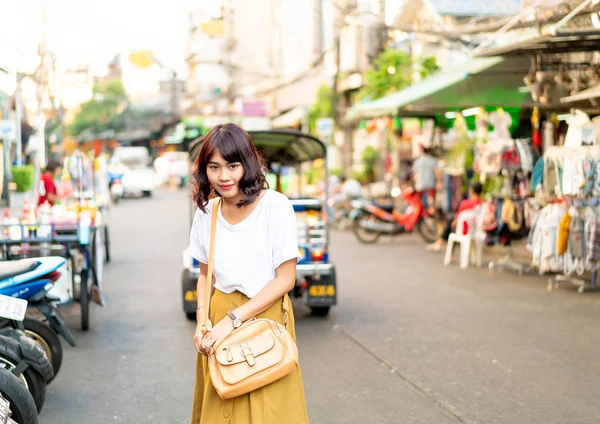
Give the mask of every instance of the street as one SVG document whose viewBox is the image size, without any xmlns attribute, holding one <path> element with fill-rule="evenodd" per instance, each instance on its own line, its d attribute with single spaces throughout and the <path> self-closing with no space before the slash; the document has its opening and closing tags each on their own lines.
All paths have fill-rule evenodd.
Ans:
<svg viewBox="0 0 600 424">
<path fill-rule="evenodd" d="M 420 239 L 411 235 L 383 240 L 374 246 L 359 245 L 351 233 L 333 232 L 330 252 L 338 271 L 338 303 L 327 319 L 310 317 L 307 309 L 295 301 L 300 357 L 311 424 L 347 423 L 596 423 L 600 412 L 596 399 L 600 374 L 600 356 L 596 349 L 599 338 L 595 321 L 600 318 L 600 299 L 597 293 L 579 294 L 569 285 L 547 293 L 546 278 L 475 269 L 459 270 L 457 264 L 445 269 L 441 255 L 426 252 Z M 192 339 L 195 324 L 187 320 L 181 309 L 180 276 L 183 250 L 188 243 L 189 221 L 187 191 L 173 192 L 161 191 L 151 199 L 126 199 L 109 213 L 113 261 L 105 267 L 103 287 L 108 307 L 92 306 L 91 329 L 86 333 L 79 331 L 78 304 L 64 312 L 78 342 L 76 349 L 64 343 L 65 355 L 63 367 L 55 381 L 48 386 L 47 399 L 39 421 L 44 424 L 166 423 L 173 424 L 190 422 L 196 355 Z"/>
</svg>

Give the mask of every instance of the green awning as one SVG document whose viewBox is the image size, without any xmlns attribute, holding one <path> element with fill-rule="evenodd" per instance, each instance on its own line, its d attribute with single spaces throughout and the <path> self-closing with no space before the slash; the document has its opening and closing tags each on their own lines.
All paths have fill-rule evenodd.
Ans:
<svg viewBox="0 0 600 424">
<path fill-rule="evenodd" d="M 523 78 L 527 73 L 529 63 L 527 58 L 512 58 L 492 57 L 490 58 L 474 58 L 454 68 L 440 71 L 405 89 L 374 101 L 357 105 L 348 110 L 346 118 L 351 120 L 371 118 L 402 113 L 417 115 L 424 113 L 428 114 L 450 110 L 481 106 L 525 107 L 532 104 L 530 93 L 518 89 L 524 85 Z"/>
</svg>

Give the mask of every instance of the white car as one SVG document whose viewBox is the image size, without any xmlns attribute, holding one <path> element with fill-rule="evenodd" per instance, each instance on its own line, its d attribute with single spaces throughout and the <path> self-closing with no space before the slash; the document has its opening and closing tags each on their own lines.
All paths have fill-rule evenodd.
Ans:
<svg viewBox="0 0 600 424">
<path fill-rule="evenodd" d="M 124 173 L 121 182 L 125 196 L 127 195 L 142 193 L 145 197 L 150 197 L 158 183 L 156 173 L 150 162 L 150 156 L 148 151 L 145 147 L 137 146 L 129 146 L 127 147 L 119 147 L 115 149 L 113 157 L 124 166 Z"/>
</svg>

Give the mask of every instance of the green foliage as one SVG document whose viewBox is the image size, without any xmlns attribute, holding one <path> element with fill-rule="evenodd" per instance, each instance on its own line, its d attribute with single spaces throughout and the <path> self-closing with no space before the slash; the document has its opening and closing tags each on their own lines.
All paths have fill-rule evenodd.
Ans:
<svg viewBox="0 0 600 424">
<path fill-rule="evenodd" d="M 12 167 L 11 171 L 12 175 L 12 180 L 16 185 L 18 192 L 27 192 L 33 187 L 35 175 L 35 170 L 34 166 L 30 165 L 20 166 Z"/>
<path fill-rule="evenodd" d="M 318 118 L 333 118 L 332 95 L 332 88 L 326 85 L 322 85 L 319 89 L 317 95 L 317 99 L 309 112 L 308 116 L 308 120 L 309 132 L 314 133 L 316 129 L 316 122 Z"/>
<path fill-rule="evenodd" d="M 315 175 L 315 169 L 313 168 L 309 168 L 304 171 L 307 181 L 307 184 L 312 185 Z"/>
<path fill-rule="evenodd" d="M 436 60 L 433 56 L 422 58 L 415 62 L 413 58 L 401 50 L 396 50 L 388 47 L 375 59 L 374 68 L 366 72 L 366 85 L 361 91 L 360 98 L 368 97 L 372 99 L 376 99 L 405 88 L 409 86 L 413 83 L 413 73 L 417 70 L 423 79 L 439 69 Z"/>
<path fill-rule="evenodd" d="M 343 175 L 343 169 L 339 168 L 332 168 L 328 170 L 330 171 L 329 172 L 330 176 L 335 176 L 339 177 Z"/>
<path fill-rule="evenodd" d="M 422 59 L 419 65 L 419 72 L 422 79 L 438 71 L 439 69 L 436 58 L 434 56 L 430 56 Z"/>
<path fill-rule="evenodd" d="M 354 170 L 351 173 L 350 178 L 358 181 L 362 184 L 364 184 L 368 182 L 368 177 L 365 172 L 362 172 Z"/>
<path fill-rule="evenodd" d="M 375 173 L 375 166 L 378 158 L 378 154 L 376 149 L 371 146 L 367 146 L 364 150 L 362 154 L 362 158 L 364 167 L 364 171 L 366 178 L 370 181 L 374 181 Z"/>
<path fill-rule="evenodd" d="M 82 104 L 80 109 L 73 122 L 68 128 L 69 132 L 74 136 L 76 136 L 87 130 L 96 133 L 111 129 L 117 131 L 122 129 L 123 123 L 117 117 L 119 110 L 127 99 L 127 95 L 121 81 L 115 80 L 100 84 L 94 86 L 92 99 Z"/>
</svg>

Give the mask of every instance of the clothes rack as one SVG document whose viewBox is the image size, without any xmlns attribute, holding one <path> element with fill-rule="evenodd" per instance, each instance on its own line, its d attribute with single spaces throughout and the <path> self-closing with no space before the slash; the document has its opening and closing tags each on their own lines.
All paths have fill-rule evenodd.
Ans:
<svg viewBox="0 0 600 424">
<path fill-rule="evenodd" d="M 600 262 L 592 261 L 585 257 L 585 266 L 581 261 L 576 268 L 567 269 L 573 262 L 569 262 L 570 251 L 558 257 L 565 263 L 564 272 L 558 272 L 548 280 L 548 291 L 558 288 L 561 283 L 569 283 L 578 287 L 577 291 L 581 294 L 596 287 L 597 273 Z M 585 185 L 573 187 L 573 183 L 564 188 L 557 166 L 553 166 L 557 176 L 555 181 L 543 181 L 545 192 L 552 192 L 555 183 L 557 188 L 556 194 L 569 208 L 573 208 L 579 219 L 579 214 L 584 208 L 588 208 L 598 214 L 598 199 L 595 193 L 590 188 L 584 189 Z M 592 160 L 600 166 L 600 145 L 574 147 L 552 146 L 547 149 L 544 155 L 545 165 L 560 164 L 564 170 L 566 162 L 576 163 L 579 161 Z M 583 277 L 586 272 L 592 272 L 591 278 Z M 597 184 L 600 175 L 596 172 L 594 176 Z M 546 271 L 540 267 L 540 275 Z M 576 273 L 573 269 L 577 269 Z"/>
</svg>

